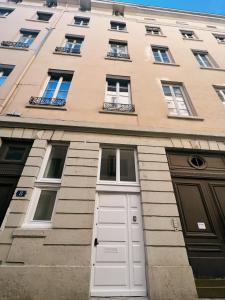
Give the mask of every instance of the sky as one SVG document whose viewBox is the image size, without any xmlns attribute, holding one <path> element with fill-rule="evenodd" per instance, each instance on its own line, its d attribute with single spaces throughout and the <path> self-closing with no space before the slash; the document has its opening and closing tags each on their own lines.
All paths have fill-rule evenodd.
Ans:
<svg viewBox="0 0 225 300">
<path fill-rule="evenodd" d="M 115 2 L 122 2 L 135 4 L 139 4 L 149 6 L 153 6 L 165 8 L 179 9 L 184 10 L 199 12 L 205 13 L 216 14 L 225 15 L 225 0 L 118 0 Z"/>
</svg>

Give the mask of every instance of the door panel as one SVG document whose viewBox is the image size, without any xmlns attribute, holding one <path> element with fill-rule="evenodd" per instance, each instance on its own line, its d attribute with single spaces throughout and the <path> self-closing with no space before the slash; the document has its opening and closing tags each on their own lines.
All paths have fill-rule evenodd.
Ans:
<svg viewBox="0 0 225 300">
<path fill-rule="evenodd" d="M 96 296 L 146 296 L 145 269 L 143 235 L 141 218 L 140 201 L 139 196 L 135 194 L 116 193 L 112 194 L 106 193 L 101 193 L 97 196 L 94 235 L 94 239 L 97 238 L 98 244 L 92 248 L 93 254 L 92 282 L 91 295 Z"/>
<path fill-rule="evenodd" d="M 9 178 L 8 180 L 4 178 L 0 178 L 0 226 L 1 226 L 10 203 L 12 197 L 18 180 L 17 178 Z"/>
<path fill-rule="evenodd" d="M 224 204 L 225 194 L 225 189 L 221 189 L 221 184 L 217 190 L 218 185 L 211 181 L 205 180 L 178 178 L 173 178 L 174 186 L 182 224 L 188 256 L 194 272 L 195 277 L 200 278 L 212 278 L 225 277 L 225 243 L 224 239 L 225 235 L 225 231 L 222 219 L 222 211 L 219 207 Z M 218 201 L 218 206 L 216 201 Z"/>
</svg>

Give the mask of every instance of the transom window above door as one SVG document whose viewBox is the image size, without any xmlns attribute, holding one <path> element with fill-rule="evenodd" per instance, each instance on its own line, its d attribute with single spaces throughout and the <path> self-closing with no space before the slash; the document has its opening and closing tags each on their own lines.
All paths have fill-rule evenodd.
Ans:
<svg viewBox="0 0 225 300">
<path fill-rule="evenodd" d="M 130 148 L 122 148 L 106 147 L 102 147 L 101 151 L 100 160 L 99 180 L 105 182 L 107 181 L 116 183 L 125 182 L 137 182 L 137 172 L 136 153 L 134 149 Z"/>
</svg>

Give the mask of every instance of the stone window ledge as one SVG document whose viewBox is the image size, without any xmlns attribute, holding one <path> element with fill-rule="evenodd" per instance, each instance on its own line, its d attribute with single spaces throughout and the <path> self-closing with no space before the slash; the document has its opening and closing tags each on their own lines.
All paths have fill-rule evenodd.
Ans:
<svg viewBox="0 0 225 300">
<path fill-rule="evenodd" d="M 144 34 L 147 36 L 161 37 L 168 37 L 165 35 L 156 35 L 149 33 Z"/>
<path fill-rule="evenodd" d="M 68 24 L 66 25 L 75 27 L 84 28 L 89 28 L 89 26 L 81 25 L 83 26 L 79 25 L 73 24 Z"/>
<path fill-rule="evenodd" d="M 224 73 L 225 69 L 217 68 L 212 68 L 204 67 L 200 67 L 200 69 L 205 70 L 219 71 L 223 71 Z"/>
<path fill-rule="evenodd" d="M 203 40 L 201 39 L 194 38 L 196 39 L 183 38 L 183 40 L 194 41 L 198 41 L 203 42 Z"/>
<path fill-rule="evenodd" d="M 29 21 L 44 23 L 49 23 L 49 21 L 39 20 L 28 18 L 24 20 Z"/>
<path fill-rule="evenodd" d="M 108 60 L 124 61 L 128 62 L 132 62 L 132 60 L 130 59 L 115 57 L 110 57 L 106 56 L 105 59 Z"/>
<path fill-rule="evenodd" d="M 58 106 L 44 105 L 38 105 L 38 104 L 36 105 L 28 104 L 24 107 L 28 108 L 47 109 L 62 110 L 66 111 L 67 109 L 68 108 Z"/>
<path fill-rule="evenodd" d="M 20 48 L 12 47 L 0 46 L 0 49 L 14 50 L 25 51 L 29 51 L 29 49 L 27 48 Z"/>
<path fill-rule="evenodd" d="M 124 33 L 130 33 L 128 31 L 124 30 L 108 29 L 110 31 L 116 32 L 121 33 L 119 32 Z"/>
<path fill-rule="evenodd" d="M 113 111 L 99 110 L 99 113 L 113 114 L 126 115 L 133 116 L 137 116 L 137 113 L 133 112 L 125 112 L 117 111 Z"/>
<path fill-rule="evenodd" d="M 154 64 L 159 65 L 164 65 L 171 66 L 180 67 L 180 65 L 179 64 L 171 63 L 157 62 L 153 62 Z"/>
<path fill-rule="evenodd" d="M 80 57 L 83 55 L 76 53 L 72 53 L 60 52 L 54 51 L 53 54 L 61 55 L 74 56 Z"/>
<path fill-rule="evenodd" d="M 179 116 L 167 115 L 168 118 L 173 119 L 180 119 L 187 120 L 200 121 L 204 121 L 204 119 L 197 116 Z"/>
</svg>

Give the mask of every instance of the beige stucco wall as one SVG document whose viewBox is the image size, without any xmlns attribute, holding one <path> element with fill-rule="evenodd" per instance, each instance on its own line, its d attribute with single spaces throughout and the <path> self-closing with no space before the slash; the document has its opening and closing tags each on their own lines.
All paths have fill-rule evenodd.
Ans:
<svg viewBox="0 0 225 300">
<path fill-rule="evenodd" d="M 224 53 L 224 45 L 217 42 L 212 33 L 225 33 L 225 20 L 218 18 L 207 17 L 182 13 L 170 13 L 157 10 L 139 10 L 125 9 L 125 18 L 110 16 L 111 6 L 105 5 L 105 9 L 99 8 L 93 3 L 92 12 L 80 12 L 77 7 L 60 7 L 51 9 L 43 8 L 55 13 L 49 24 L 27 20 L 41 7 L 22 4 L 16 6 L 16 10 L 6 18 L 0 20 L 5 27 L 12 23 L 17 23 L 16 27 L 11 26 L 9 31 L 3 30 L 1 39 L 12 39 L 21 27 L 42 30 L 28 51 L 21 51 L 0 49 L 0 61 L 15 64 L 16 68 L 1 90 L 4 99 L 11 89 L 22 70 L 28 62 L 47 32 L 46 28 L 54 28 L 36 57 L 31 64 L 2 112 L 3 115 L 16 111 L 20 113 L 22 117 L 79 121 L 98 122 L 104 124 L 124 124 L 147 128 L 186 129 L 201 131 L 224 131 L 224 124 L 225 110 L 212 85 L 225 85 L 224 74 L 225 70 Z M 75 71 L 67 99 L 66 110 L 49 109 L 26 107 L 31 96 L 39 96 L 47 77 L 47 72 L 49 68 Z M 130 76 L 131 80 L 132 101 L 136 109 L 135 114 L 128 115 L 100 113 L 104 99 L 106 74 Z M 161 87 L 160 80 L 165 80 L 183 83 L 199 118 L 198 120 L 173 118 L 168 118 L 168 113 Z M 80 56 L 62 55 L 53 53 L 56 46 L 61 46 L 66 33 L 81 35 L 85 37 Z M 127 40 L 131 62 L 105 59 L 108 48 L 109 39 Z M 175 61 L 180 66 L 171 66 L 154 64 L 153 56 L 150 49 L 150 45 L 168 46 Z M 205 70 L 200 68 L 190 49 L 208 50 L 219 66 L 221 70 Z M 88 28 L 70 26 L 75 15 L 90 16 L 90 23 Z M 128 33 L 109 31 L 110 20 L 126 21 Z M 163 37 L 145 35 L 145 25 L 155 25 L 160 26 L 163 32 Z M 179 29 L 187 29 L 194 30 L 200 41 L 184 40 L 181 35 Z M 188 22 L 188 25 L 180 25 L 175 22 L 178 21 Z M 216 25 L 218 29 L 206 27 L 207 25 Z"/>
</svg>

